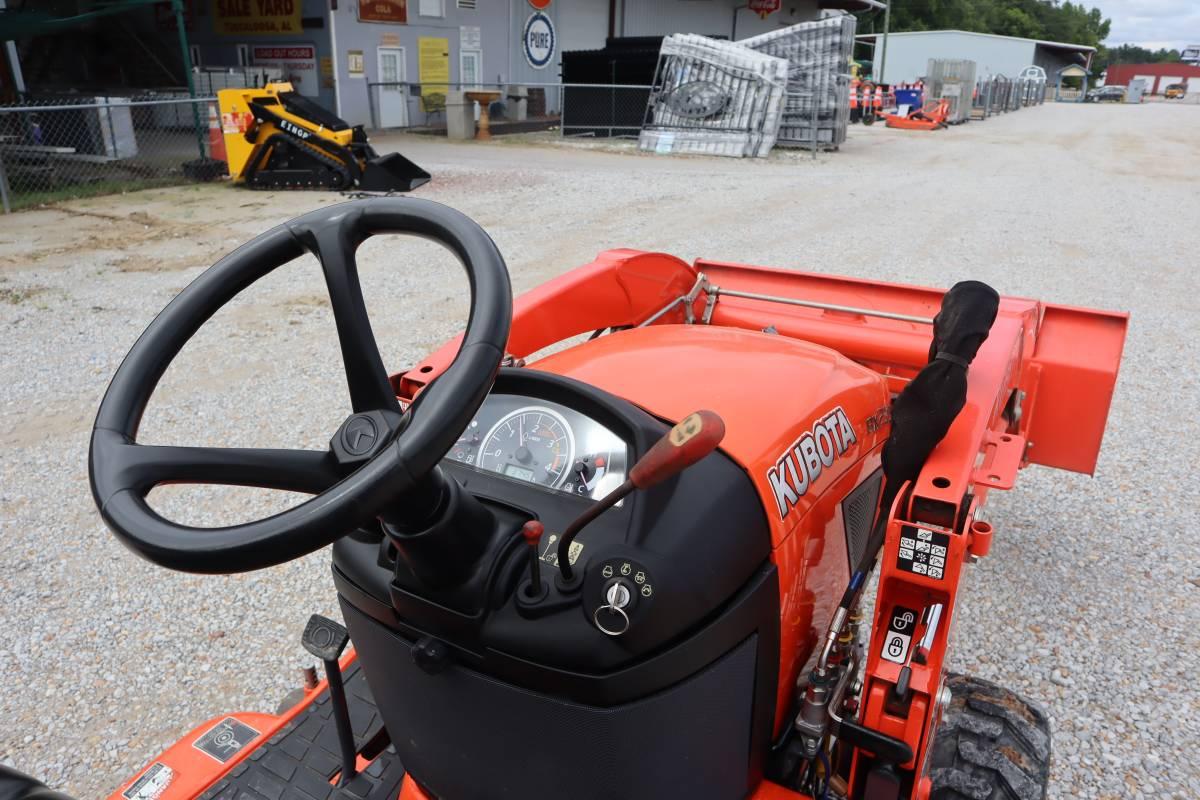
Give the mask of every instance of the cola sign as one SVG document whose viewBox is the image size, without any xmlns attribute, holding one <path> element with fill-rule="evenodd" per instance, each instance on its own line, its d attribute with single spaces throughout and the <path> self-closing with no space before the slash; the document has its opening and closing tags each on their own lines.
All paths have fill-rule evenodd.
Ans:
<svg viewBox="0 0 1200 800">
<path fill-rule="evenodd" d="M 781 0 L 748 0 L 748 9 L 757 14 L 763 19 L 781 8 Z"/>
</svg>

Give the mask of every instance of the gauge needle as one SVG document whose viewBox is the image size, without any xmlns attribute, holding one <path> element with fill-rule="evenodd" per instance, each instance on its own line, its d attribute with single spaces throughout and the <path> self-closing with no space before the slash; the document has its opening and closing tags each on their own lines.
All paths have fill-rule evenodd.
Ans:
<svg viewBox="0 0 1200 800">
<path fill-rule="evenodd" d="M 519 446 L 524 446 L 523 422 L 521 418 L 518 418 L 518 426 L 519 442 Z"/>
</svg>

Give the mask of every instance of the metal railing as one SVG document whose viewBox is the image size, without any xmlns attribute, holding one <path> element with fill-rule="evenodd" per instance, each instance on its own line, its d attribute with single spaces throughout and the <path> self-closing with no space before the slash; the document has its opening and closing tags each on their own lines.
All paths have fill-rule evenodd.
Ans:
<svg viewBox="0 0 1200 800">
<path fill-rule="evenodd" d="M 495 99 L 489 103 L 489 117 L 492 124 L 539 122 L 558 129 L 561 136 L 582 136 L 602 138 L 637 138 L 642 127 L 652 87 L 647 85 L 559 83 L 524 83 L 519 85 L 494 83 L 469 83 L 367 82 L 371 127 L 375 129 L 440 129 L 448 126 L 447 115 L 470 109 L 478 116 L 474 101 L 457 98 L 458 93 L 475 91 L 496 93 Z"/>
<path fill-rule="evenodd" d="M 982 79 L 977 83 L 972 106 L 972 111 L 976 117 L 985 119 L 992 115 L 1014 111 L 1030 106 L 1043 104 L 1046 100 L 1047 83 L 1044 79 L 1024 78 L 1011 79 L 1000 74 Z"/>
<path fill-rule="evenodd" d="M 144 96 L 126 97 L 59 97 L 13 106 L 0 106 L 0 202 L 4 212 L 74 198 L 183 182 L 194 167 L 184 166 L 210 157 L 209 144 L 221 136 L 214 97 Z"/>
</svg>

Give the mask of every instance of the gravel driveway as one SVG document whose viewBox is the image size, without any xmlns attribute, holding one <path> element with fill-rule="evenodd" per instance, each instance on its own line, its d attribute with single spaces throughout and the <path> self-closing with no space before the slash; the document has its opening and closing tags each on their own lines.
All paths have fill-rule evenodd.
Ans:
<svg viewBox="0 0 1200 800">
<path fill-rule="evenodd" d="M 521 292 L 609 247 L 630 247 L 944 286 L 964 277 L 985 280 L 1004 293 L 1133 312 L 1132 326 L 1107 437 L 1095 478 L 1035 468 L 1007 495 L 994 493 L 989 517 L 998 530 L 991 556 L 969 571 L 953 659 L 957 668 L 997 681 L 1047 705 L 1056 726 L 1053 796 L 1200 798 L 1200 690 L 1200 579 L 1199 492 L 1190 470 L 1197 460 L 1200 209 L 1200 107 L 1049 105 L 932 134 L 856 128 L 842 152 L 819 158 L 777 156 L 765 162 L 649 157 L 598 146 L 500 142 L 485 147 L 408 138 L 380 139 L 381 149 L 397 147 L 436 176 L 418 195 L 452 204 L 479 220 L 497 240 Z M 147 191 L 0 218 L 0 334 L 4 379 L 0 386 L 0 535 L 4 550 L 0 714 L 0 758 L 84 799 L 101 797 L 190 727 L 225 710 L 270 710 L 298 682 L 300 629 L 310 612 L 336 613 L 325 553 L 254 575 L 201 578 L 158 570 L 119 547 L 99 522 L 86 484 L 87 433 L 100 396 L 122 356 L 153 315 L 219 254 L 280 220 L 337 199 L 314 194 L 261 194 L 210 186 Z M 148 411 L 143 440 L 179 444 L 322 446 L 348 409 L 332 323 L 315 263 L 300 263 L 255 285 L 211 323 L 171 369 Z M 465 310 L 465 282 L 449 259 L 425 243 L 373 241 L 362 255 L 368 304 L 389 368 L 402 369 L 456 330 Z M 151 496 L 164 513 L 203 524 L 249 519 L 294 500 L 252 490 L 172 489 Z"/>
</svg>

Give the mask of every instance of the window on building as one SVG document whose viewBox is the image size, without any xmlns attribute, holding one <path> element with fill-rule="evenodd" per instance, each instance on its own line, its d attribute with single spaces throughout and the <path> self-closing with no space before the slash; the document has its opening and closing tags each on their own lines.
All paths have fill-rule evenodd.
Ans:
<svg viewBox="0 0 1200 800">
<path fill-rule="evenodd" d="M 237 58 L 237 65 L 241 67 L 246 67 L 251 66 L 251 62 L 248 44 L 239 44 L 236 46 Z"/>
<path fill-rule="evenodd" d="M 476 0 L 457 0 L 457 8 L 461 9 L 474 10 L 476 9 Z"/>
<path fill-rule="evenodd" d="M 445 17 L 444 0 L 419 0 L 418 10 L 419 16 L 436 17 Z"/>
</svg>

